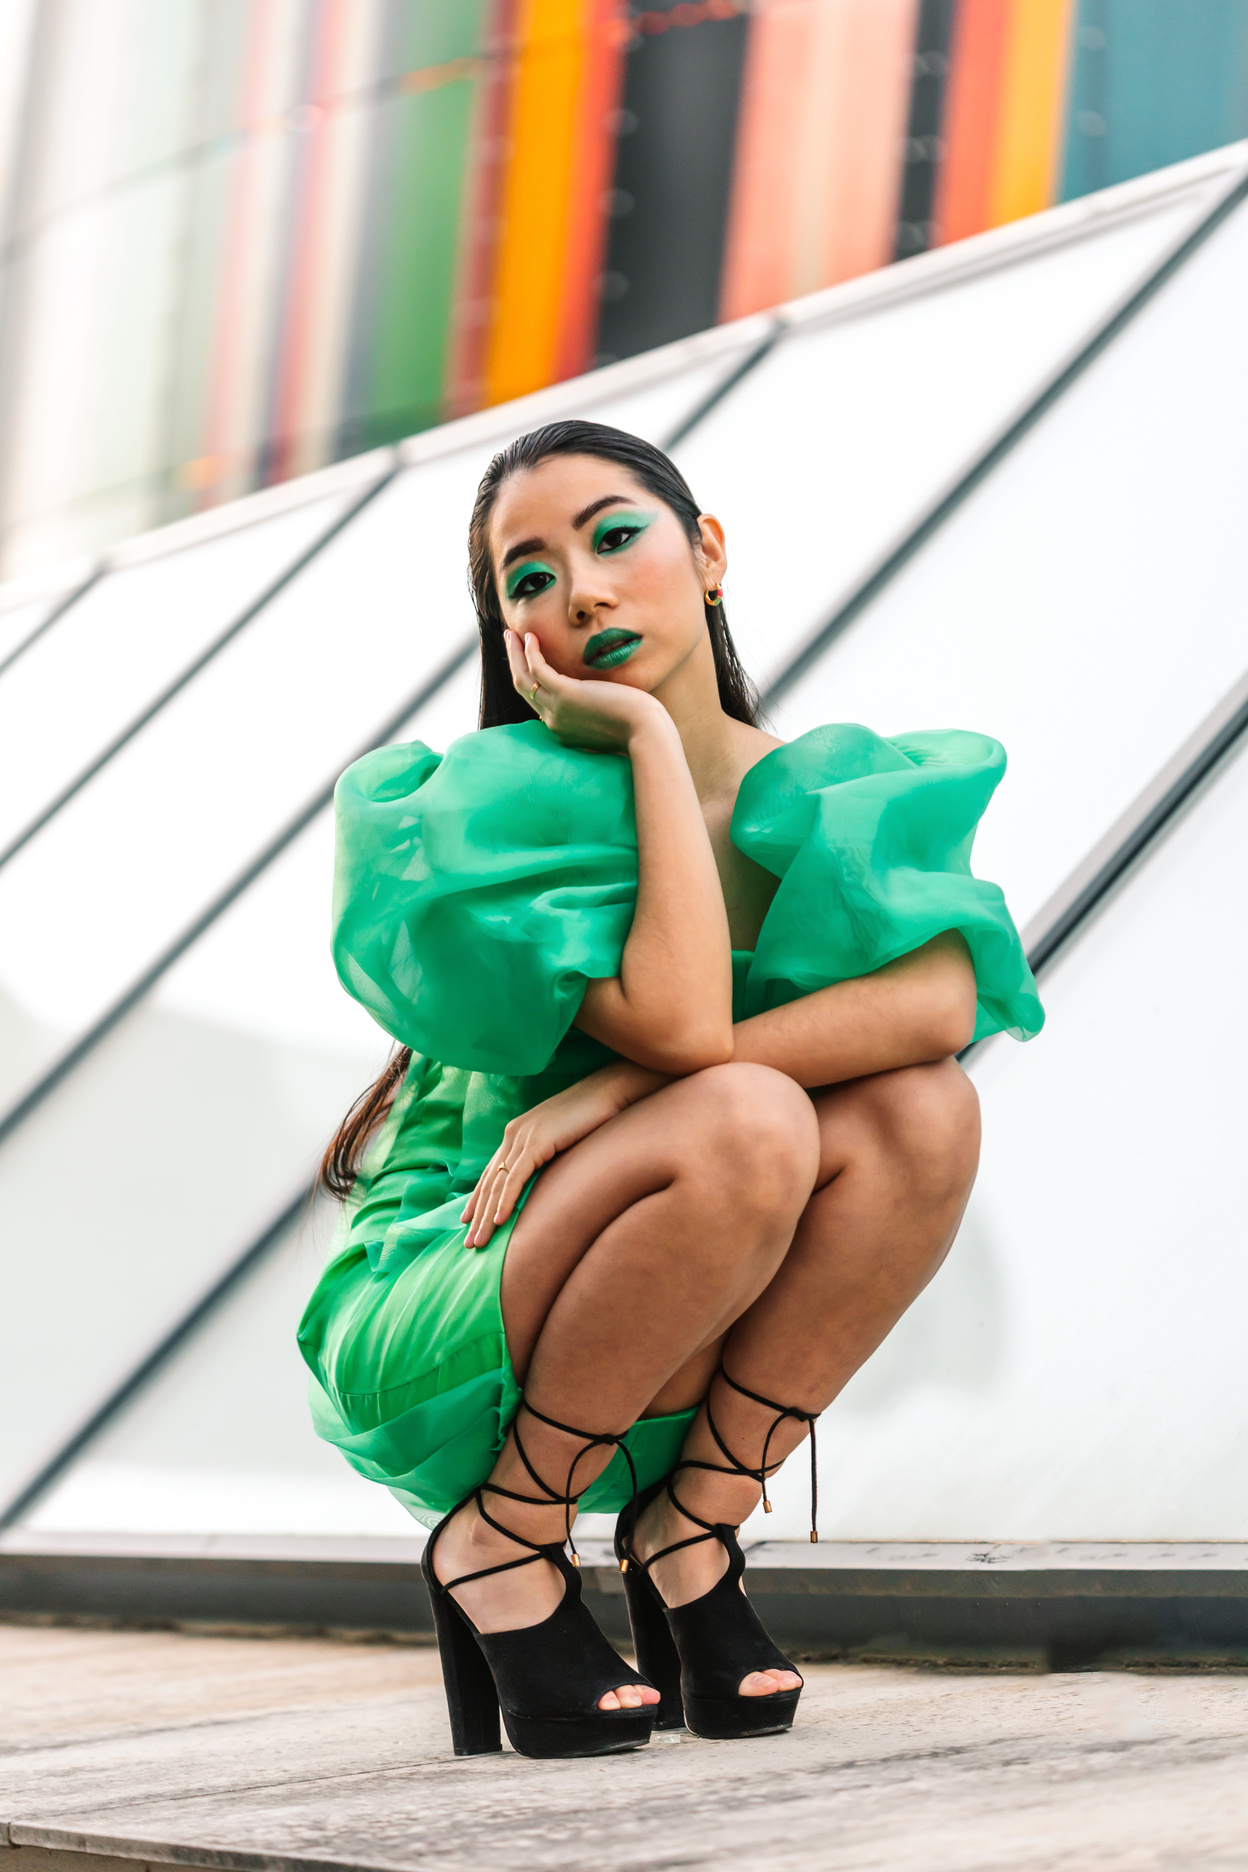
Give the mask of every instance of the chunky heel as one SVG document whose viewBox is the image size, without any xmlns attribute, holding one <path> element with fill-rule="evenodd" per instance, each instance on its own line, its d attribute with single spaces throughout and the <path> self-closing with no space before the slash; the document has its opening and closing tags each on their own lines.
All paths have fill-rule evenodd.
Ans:
<svg viewBox="0 0 1248 1872">
<path fill-rule="evenodd" d="M 682 1730 L 686 1725 L 681 1686 L 681 1659 L 668 1624 L 665 1607 L 644 1570 L 631 1568 L 626 1560 L 621 1560 L 629 1620 L 639 1669 L 661 1693 L 654 1726 L 659 1731 Z"/>
<path fill-rule="evenodd" d="M 499 1703 L 490 1668 L 473 1634 L 450 1597 L 435 1589 L 431 1568 L 422 1560 L 422 1567 L 429 1589 L 447 1702 L 454 1753 L 461 1757 L 502 1751 Z"/>
<path fill-rule="evenodd" d="M 679 1501 L 670 1476 L 649 1488 L 619 1515 L 614 1545 L 623 1575 L 638 1663 L 663 1694 L 656 1728 L 681 1727 L 673 1714 L 678 1695 L 685 1725 L 698 1736 L 708 1739 L 741 1739 L 781 1733 L 793 1724 L 802 1687 L 757 1697 L 741 1696 L 738 1686 L 749 1673 L 795 1668 L 773 1643 L 741 1587 L 746 1563 L 733 1527 L 703 1521 Z M 669 1553 L 710 1540 L 717 1540 L 725 1549 L 729 1564 L 715 1585 L 697 1600 L 672 1609 L 666 1606 L 648 1570 Z M 640 1561 L 634 1547 L 638 1516 L 663 1489 L 678 1512 L 703 1530 Z M 735 1458 L 715 1427 L 707 1402 L 707 1426 L 728 1463 L 722 1465 L 691 1461 L 677 1466 L 751 1477 L 762 1484 L 767 1512 L 768 1451 L 776 1423 L 768 1433 L 759 1469 L 749 1469 Z M 777 1423 L 787 1416 L 808 1422 L 812 1444 L 812 1540 L 818 1538 L 814 1528 L 814 1415 L 771 1402 L 735 1384 L 720 1367 L 717 1373 L 732 1388 L 777 1412 Z"/>
<path fill-rule="evenodd" d="M 576 1497 L 553 1494 L 531 1465 L 516 1434 L 517 1452 L 545 1496 L 522 1496 L 487 1482 L 471 1493 L 431 1532 L 421 1564 L 433 1607 L 456 1755 L 490 1753 L 500 1749 L 499 1717 L 516 1752 L 536 1758 L 567 1758 L 633 1750 L 649 1742 L 658 1705 L 604 1710 L 598 1707 L 602 1695 L 631 1684 L 653 1687 L 617 1655 L 582 1602 L 580 1574 L 559 1544 L 536 1544 L 516 1534 L 489 1515 L 482 1496 L 487 1492 L 534 1505 L 564 1505 L 569 1515 Z M 481 1632 L 451 1594 L 454 1587 L 542 1560 L 548 1560 L 560 1573 L 565 1591 L 553 1614 L 533 1626 L 498 1632 Z M 471 1501 L 488 1525 L 528 1551 L 519 1558 L 441 1582 L 433 1569 L 435 1546 L 451 1518 Z M 621 1442 L 617 1437 L 594 1437 L 542 1417 L 559 1429 L 587 1438 L 590 1445 Z"/>
</svg>

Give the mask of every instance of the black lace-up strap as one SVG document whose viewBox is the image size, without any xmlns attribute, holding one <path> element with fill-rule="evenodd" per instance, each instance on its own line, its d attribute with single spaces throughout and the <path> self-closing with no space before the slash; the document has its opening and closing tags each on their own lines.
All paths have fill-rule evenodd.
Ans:
<svg viewBox="0 0 1248 1872">
<path fill-rule="evenodd" d="M 572 1536 L 572 1511 L 580 1497 L 571 1491 L 576 1466 L 591 1449 L 610 1446 L 622 1451 L 629 1470 L 635 1518 L 639 1488 L 634 1460 L 625 1440 L 626 1433 L 592 1433 L 562 1423 L 542 1413 L 522 1397 L 520 1406 L 537 1420 L 564 1433 L 583 1439 L 583 1444 L 570 1465 L 563 1495 L 552 1489 L 536 1469 L 523 1446 L 517 1418 L 512 1425 L 513 1441 L 525 1469 L 542 1494 L 537 1496 L 523 1494 L 488 1481 L 481 1484 L 471 1495 L 483 1520 L 496 1531 L 531 1551 L 518 1558 L 460 1576 L 442 1586 L 443 1592 L 477 1579 L 522 1567 L 559 1550 L 555 1543 L 534 1543 L 497 1521 L 484 1506 L 485 1492 L 526 1505 L 565 1507 L 565 1542 L 573 1564 L 579 1568 L 581 1563 Z"/>
<path fill-rule="evenodd" d="M 682 1504 L 676 1494 L 674 1484 L 674 1473 L 666 1478 L 664 1488 L 672 1504 L 685 1519 L 692 1521 L 705 1531 L 694 1536 L 686 1537 L 659 1550 L 644 1560 L 638 1559 L 630 1537 L 630 1550 L 621 1563 L 621 1572 L 632 1566 L 645 1573 L 658 1561 L 673 1553 L 708 1540 L 719 1538 L 716 1526 L 695 1515 Z M 677 1467 L 713 1467 L 717 1466 L 683 1462 Z M 636 1530 L 636 1499 L 631 1527 L 633 1536 Z"/>
<path fill-rule="evenodd" d="M 565 1506 L 565 1539 L 573 1564 L 579 1568 L 580 1561 L 572 1535 L 573 1510 L 579 1499 L 579 1491 L 573 1493 L 572 1486 L 576 1468 L 582 1459 L 596 1448 L 618 1449 L 623 1453 L 629 1470 L 634 1513 L 638 1496 L 638 1482 L 634 1460 L 625 1440 L 626 1433 L 590 1433 L 578 1427 L 567 1425 L 540 1412 L 524 1398 L 521 1406 L 539 1421 L 566 1434 L 583 1439 L 583 1447 L 576 1453 L 569 1467 L 563 1495 L 556 1494 L 537 1472 L 524 1449 L 519 1433 L 518 1417 L 511 1427 L 517 1451 L 529 1475 L 544 1492 L 550 1505 L 561 1504 Z"/>
<path fill-rule="evenodd" d="M 713 1472 L 745 1475 L 756 1481 L 762 1490 L 764 1513 L 773 1512 L 766 1487 L 769 1477 L 781 1465 L 768 1463 L 771 1440 L 782 1422 L 788 1419 L 804 1423 L 808 1428 L 811 1459 L 811 1542 L 817 1542 L 817 1462 L 816 1429 L 818 1414 L 783 1405 L 739 1384 L 729 1376 L 721 1363 L 716 1373 L 730 1388 L 776 1414 L 764 1440 L 761 1462 L 756 1468 L 743 1464 L 726 1443 L 714 1421 L 708 1392 L 706 1407 L 707 1426 L 716 1444 L 731 1467 L 694 1459 L 680 1463 L 679 1468 L 697 1468 Z"/>
</svg>

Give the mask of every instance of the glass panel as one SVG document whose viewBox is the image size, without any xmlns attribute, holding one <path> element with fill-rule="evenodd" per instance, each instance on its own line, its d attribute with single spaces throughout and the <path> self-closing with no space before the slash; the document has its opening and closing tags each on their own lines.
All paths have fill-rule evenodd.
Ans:
<svg viewBox="0 0 1248 1872">
<path fill-rule="evenodd" d="M 111 1430 L 76 1464 L 22 1524 L 29 1531 L 307 1535 L 311 1534 L 419 1536 L 422 1531 L 387 1491 L 360 1478 L 312 1429 L 306 1401 L 307 1373 L 295 1343 L 295 1328 L 326 1251 L 336 1213 L 326 1204 L 295 1229 Z"/>
<path fill-rule="evenodd" d="M 0 873 L 0 990 L 23 1023 L 24 1042 L 0 1063 L 0 1098 L 18 1091 L 71 1034 L 88 1025 L 320 785 L 330 780 L 475 629 L 465 578 L 465 531 L 476 487 L 496 440 L 407 469 Z M 682 378 L 593 407 L 597 416 L 665 429 L 690 407 L 690 379 Z M 195 568 L 190 553 L 162 561 L 164 604 L 176 605 Z M 107 905 L 107 916 L 91 918 L 91 941 L 81 941 L 83 904 Z M 718 359 L 710 384 L 730 365 Z M 47 699 L 37 718 L 46 735 Z"/>
<path fill-rule="evenodd" d="M 0 1267 L 0 1316 L 25 1323 L 0 1362 L 0 1501 L 30 1475 L 247 1243 L 309 1182 L 319 1153 L 349 1104 L 380 1069 L 391 1042 L 338 986 L 328 952 L 333 827 L 328 809 L 182 960 L 151 997 L 39 1109 L 0 1157 L 0 1211 L 4 1216 L 6 1251 Z M 465 672 L 451 691 L 402 729 L 405 738 L 431 738 L 472 724 L 476 673 Z"/>
<path fill-rule="evenodd" d="M 0 613 L 0 664 L 24 644 L 48 614 L 56 600 L 47 597 L 16 606 Z M 0 748 L 0 761 L 4 751 Z"/>
<path fill-rule="evenodd" d="M 162 689 L 168 684 L 342 511 L 347 499 L 338 494 L 165 556 L 114 572 L 84 596 L 0 681 L 0 847 L 6 843 Z"/>
<path fill-rule="evenodd" d="M 982 1172 L 949 1263 L 820 1424 L 821 1532 L 836 1538 L 999 1540 L 1243 1540 L 1248 1436 L 1243 1324 L 1248 1308 L 1243 1177 L 1244 1058 L 1248 1051 L 1248 978 L 1242 952 L 1248 920 L 1248 751 L 1244 751 L 1043 979 L 1049 1026 L 1026 1048 L 999 1037 L 972 1059 L 985 1119 Z M 803 1538 L 808 1486 L 795 1462 L 771 1488 L 778 1513 L 750 1531 L 768 1538 Z"/>
<path fill-rule="evenodd" d="M 1248 288 L 1248 209 L 1240 208 L 951 519 L 775 712 L 776 731 L 787 738 L 827 718 L 868 722 L 882 733 L 950 723 L 994 734 L 1008 749 L 1011 767 L 976 846 L 976 870 L 1001 883 L 1021 924 L 1033 915 L 1238 679 L 1248 661 L 1243 619 L 1243 500 L 1248 481 L 1248 358 L 1240 313 Z"/>
<path fill-rule="evenodd" d="M 696 494 L 727 526 L 730 553 L 727 595 L 733 633 L 748 667 L 766 684 L 917 517 L 1200 213 L 1209 197 L 1208 185 L 1137 218 L 904 299 L 797 333 L 778 348 L 675 453 Z"/>
</svg>

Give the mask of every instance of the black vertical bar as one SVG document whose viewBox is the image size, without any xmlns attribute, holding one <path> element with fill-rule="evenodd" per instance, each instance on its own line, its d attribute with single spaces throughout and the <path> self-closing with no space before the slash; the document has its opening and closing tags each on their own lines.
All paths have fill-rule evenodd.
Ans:
<svg viewBox="0 0 1248 1872">
<path fill-rule="evenodd" d="M 598 337 L 599 362 L 633 355 L 715 325 L 717 316 L 748 22 L 744 11 L 726 17 L 668 0 L 632 12 L 634 33 L 628 50 Z"/>
<path fill-rule="evenodd" d="M 942 134 L 956 0 L 921 0 L 917 27 L 898 226 L 893 258 L 902 259 L 930 248 L 935 237 L 933 221 L 936 186 L 943 149 Z"/>
</svg>

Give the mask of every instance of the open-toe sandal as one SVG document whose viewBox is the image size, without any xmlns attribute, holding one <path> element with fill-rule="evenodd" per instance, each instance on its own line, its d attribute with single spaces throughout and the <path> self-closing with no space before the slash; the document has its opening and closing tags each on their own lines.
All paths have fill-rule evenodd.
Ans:
<svg viewBox="0 0 1248 1872">
<path fill-rule="evenodd" d="M 582 1602 L 579 1566 L 571 1540 L 571 1514 L 577 1498 L 570 1490 L 575 1461 L 563 1496 L 550 1489 L 532 1466 L 513 1426 L 517 1451 L 542 1495 L 528 1497 L 487 1482 L 471 1492 L 431 1533 L 421 1562 L 432 1606 L 456 1756 L 500 1751 L 500 1715 L 514 1749 L 525 1756 L 544 1758 L 586 1756 L 635 1749 L 649 1743 L 657 1705 L 603 1711 L 597 1705 L 604 1694 L 630 1684 L 650 1687 L 647 1678 L 621 1660 Z M 543 1560 L 555 1566 L 563 1579 L 564 1595 L 552 1615 L 537 1624 L 510 1631 L 481 1632 L 451 1594 L 456 1586 Z M 451 1518 L 472 1500 L 485 1523 L 528 1551 L 518 1558 L 441 1582 L 435 1574 L 433 1560 L 438 1540 Z M 486 1493 L 531 1505 L 564 1505 L 567 1518 L 567 1542 L 537 1544 L 509 1530 L 489 1513 L 482 1498 Z M 577 1461 L 591 1448 L 622 1443 L 618 1436 L 596 1436 L 556 1422 L 524 1403 L 523 1408 L 544 1423 L 586 1440 Z M 571 1546 L 574 1562 L 570 1562 L 564 1546 Z"/>
<path fill-rule="evenodd" d="M 799 1419 L 809 1425 L 812 1457 L 812 1541 L 817 1540 L 815 1521 L 817 1505 L 813 1414 L 775 1403 L 735 1383 L 720 1366 L 716 1374 L 734 1390 L 778 1414 L 764 1442 L 763 1461 L 757 1469 L 741 1463 L 724 1442 L 707 1407 L 707 1423 L 726 1463 L 683 1461 L 672 1474 L 649 1487 L 619 1514 L 614 1545 L 622 1572 L 638 1664 L 662 1694 L 655 1726 L 659 1731 L 686 1727 L 705 1739 L 737 1739 L 774 1734 L 791 1728 L 802 1687 L 758 1696 L 741 1696 L 738 1685 L 751 1672 L 795 1669 L 775 1645 L 741 1587 L 746 1563 L 733 1526 L 707 1523 L 680 1502 L 673 1479 L 685 1468 L 751 1477 L 763 1487 L 765 1511 L 771 1511 L 766 1482 L 777 1466 L 767 1464 L 771 1436 L 785 1418 Z M 667 1607 L 649 1570 L 667 1555 L 708 1540 L 718 1540 L 729 1558 L 725 1572 L 708 1592 L 686 1605 Z M 635 1552 L 636 1524 L 641 1511 L 664 1490 L 679 1513 L 704 1531 L 666 1546 L 643 1560 Z"/>
</svg>

